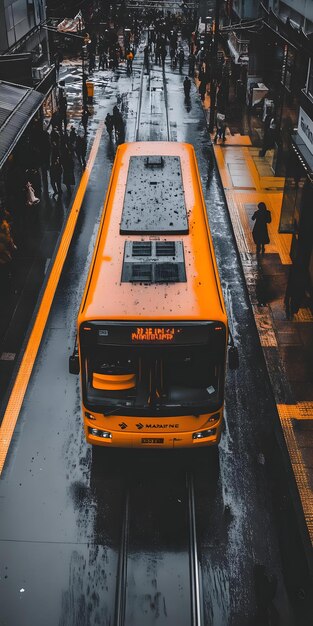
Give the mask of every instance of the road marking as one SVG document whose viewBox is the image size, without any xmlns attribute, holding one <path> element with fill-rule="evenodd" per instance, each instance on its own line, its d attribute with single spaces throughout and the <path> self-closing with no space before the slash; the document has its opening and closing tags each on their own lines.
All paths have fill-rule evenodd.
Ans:
<svg viewBox="0 0 313 626">
<path fill-rule="evenodd" d="M 22 359 L 21 363 L 4 415 L 0 430 L 0 476 L 2 471 L 26 391 L 48 317 L 59 280 L 73 235 L 89 179 L 97 155 L 105 122 L 101 122 L 96 133 L 87 163 L 80 182 L 54 262 L 40 305 L 33 328 Z"/>
</svg>

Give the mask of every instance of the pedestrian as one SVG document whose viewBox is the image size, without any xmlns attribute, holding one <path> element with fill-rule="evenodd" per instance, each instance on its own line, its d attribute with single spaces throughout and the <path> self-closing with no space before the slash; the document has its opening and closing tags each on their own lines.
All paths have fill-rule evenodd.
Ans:
<svg viewBox="0 0 313 626">
<path fill-rule="evenodd" d="M 61 120 L 61 130 L 62 128 L 62 121 L 64 125 L 64 132 L 66 132 L 67 124 L 67 99 L 65 95 L 63 93 L 62 95 L 59 102 L 59 109 Z"/>
<path fill-rule="evenodd" d="M 90 114 L 88 108 L 86 107 L 85 106 L 82 113 L 81 122 L 84 129 L 84 132 L 86 135 L 87 131 L 88 119 Z"/>
<path fill-rule="evenodd" d="M 112 140 L 112 134 L 114 126 L 114 124 L 113 115 L 110 115 L 110 113 L 107 113 L 107 115 L 105 119 L 105 123 L 107 131 L 109 135 L 110 140 Z"/>
<path fill-rule="evenodd" d="M 214 143 L 216 143 L 218 138 L 225 142 L 226 138 L 225 136 L 226 130 L 225 114 L 221 112 L 218 112 L 216 118 L 216 133 L 214 139 Z"/>
<path fill-rule="evenodd" d="M 66 186 L 68 194 L 69 196 L 71 193 L 71 186 L 75 184 L 74 167 L 74 163 L 72 155 L 70 150 L 66 145 L 65 147 L 62 160 L 63 172 L 63 182 Z"/>
<path fill-rule="evenodd" d="M 4 264 L 7 262 L 12 260 L 14 254 L 17 249 L 13 238 L 11 224 L 10 214 L 3 207 L 0 210 L 0 264 Z"/>
<path fill-rule="evenodd" d="M 62 173 L 62 167 L 61 163 L 60 158 L 56 153 L 53 153 L 51 160 L 50 171 L 50 175 L 51 185 L 54 192 L 53 196 L 62 194 L 62 187 L 61 183 Z"/>
<path fill-rule="evenodd" d="M 146 68 L 147 72 L 148 73 L 149 73 L 150 67 L 150 62 L 149 55 L 150 57 L 149 47 L 146 45 L 144 49 L 144 67 Z"/>
<path fill-rule="evenodd" d="M 108 65 L 108 60 L 107 53 L 103 50 L 105 49 L 101 49 L 99 53 L 99 62 L 98 69 L 101 70 L 107 69 Z"/>
<path fill-rule="evenodd" d="M 296 261 L 290 267 L 287 285 L 284 300 L 286 315 L 287 320 L 292 320 L 294 314 L 297 314 L 301 305 L 303 299 L 305 295 L 306 281 L 305 273 L 301 264 L 298 260 L 294 260 Z"/>
<path fill-rule="evenodd" d="M 176 54 L 176 49 L 173 47 L 171 47 L 170 50 L 171 67 L 173 70 L 174 68 L 174 61 Z"/>
<path fill-rule="evenodd" d="M 189 68 L 189 77 L 194 77 L 195 68 L 196 58 L 195 54 L 191 52 L 188 58 Z"/>
<path fill-rule="evenodd" d="M 199 85 L 199 92 L 201 99 L 201 100 L 203 103 L 205 99 L 206 91 L 207 87 L 205 78 L 203 79 L 202 79 Z"/>
<path fill-rule="evenodd" d="M 68 145 L 69 145 L 72 152 L 73 154 L 76 149 L 76 145 L 77 137 L 76 131 L 74 126 L 71 126 L 71 127 L 68 140 Z"/>
<path fill-rule="evenodd" d="M 183 48 L 180 48 L 178 54 L 179 72 L 182 73 L 183 66 L 184 62 L 184 53 Z"/>
<path fill-rule="evenodd" d="M 93 50 L 89 52 L 89 60 L 88 73 L 90 74 L 94 71 L 95 67 L 95 63 L 96 57 L 94 52 Z"/>
<path fill-rule="evenodd" d="M 84 169 L 86 166 L 87 140 L 85 135 L 78 134 L 76 141 L 76 153 L 79 161 L 82 165 Z"/>
<path fill-rule="evenodd" d="M 190 97 L 191 83 L 190 78 L 187 76 L 186 76 L 183 82 L 184 92 L 186 101 L 187 99 L 188 101 Z"/>
<path fill-rule="evenodd" d="M 132 66 L 134 55 L 132 51 L 133 50 L 129 50 L 126 56 L 127 64 L 127 74 L 130 75 L 132 74 Z"/>
<path fill-rule="evenodd" d="M 265 202 L 260 202 L 257 209 L 252 216 L 252 220 L 256 222 L 255 223 L 252 231 L 253 239 L 256 245 L 256 251 L 258 256 L 261 251 L 264 256 L 265 250 L 265 244 L 268 244 L 270 240 L 269 239 L 267 224 L 271 223 L 271 213 L 266 207 Z"/>
<path fill-rule="evenodd" d="M 10 215 L 4 208 L 1 208 L 0 213 L 0 284 L 2 296 L 9 291 L 12 275 L 12 271 L 13 263 L 17 247 L 15 244 L 12 234 L 11 228 Z"/>
<path fill-rule="evenodd" d="M 262 148 L 259 153 L 259 156 L 264 157 L 266 154 L 267 150 L 271 149 L 275 146 L 276 130 L 276 125 L 275 120 L 272 114 L 268 114 L 265 119 L 264 126 L 264 134 L 263 139 Z"/>
<path fill-rule="evenodd" d="M 57 76 L 59 75 L 60 63 L 60 56 L 58 52 L 55 52 L 54 57 L 54 62 L 57 75 Z"/>
<path fill-rule="evenodd" d="M 115 131 L 115 136 L 116 140 L 124 141 L 124 123 L 122 115 L 117 106 L 115 105 L 113 109 L 113 123 Z"/>
<path fill-rule="evenodd" d="M 167 55 L 167 51 L 165 45 L 161 47 L 161 56 L 162 66 L 163 72 L 165 69 L 165 60 Z"/>
</svg>

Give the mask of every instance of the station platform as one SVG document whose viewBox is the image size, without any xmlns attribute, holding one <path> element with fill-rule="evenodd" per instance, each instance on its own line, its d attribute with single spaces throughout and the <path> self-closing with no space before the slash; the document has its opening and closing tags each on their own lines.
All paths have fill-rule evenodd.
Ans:
<svg viewBox="0 0 313 626">
<path fill-rule="evenodd" d="M 291 235 L 278 232 L 284 180 L 271 175 L 267 163 L 258 157 L 259 150 L 252 146 L 249 136 L 231 133 L 228 127 L 225 142 L 218 140 L 215 145 L 211 136 L 216 161 L 225 195 L 252 308 L 277 407 L 278 414 L 300 498 L 310 539 L 313 544 L 313 336 L 313 325 L 312 304 L 308 297 L 299 311 L 291 320 L 287 318 L 284 306 L 284 300 L 291 261 L 290 255 Z M 264 256 L 257 257 L 252 235 L 252 215 L 262 200 L 271 212 L 272 222 L 268 226 L 270 242 L 266 247 Z"/>
</svg>

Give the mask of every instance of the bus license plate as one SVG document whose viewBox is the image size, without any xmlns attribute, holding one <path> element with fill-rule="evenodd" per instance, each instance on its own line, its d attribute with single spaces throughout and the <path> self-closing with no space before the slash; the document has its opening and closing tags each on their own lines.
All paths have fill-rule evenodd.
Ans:
<svg viewBox="0 0 313 626">
<path fill-rule="evenodd" d="M 162 444 L 164 443 L 164 439 L 162 438 L 142 438 L 141 441 L 142 444 Z"/>
</svg>

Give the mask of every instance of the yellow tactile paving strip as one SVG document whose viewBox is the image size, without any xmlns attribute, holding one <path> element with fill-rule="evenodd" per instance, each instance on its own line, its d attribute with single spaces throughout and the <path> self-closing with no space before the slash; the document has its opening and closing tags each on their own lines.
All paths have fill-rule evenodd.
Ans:
<svg viewBox="0 0 313 626">
<path fill-rule="evenodd" d="M 48 317 L 58 283 L 72 238 L 90 176 L 96 157 L 99 147 L 104 126 L 104 122 L 100 122 L 90 153 L 87 164 L 82 176 L 57 253 L 46 287 L 29 340 L 22 359 L 21 363 L 6 409 L 0 429 L 0 474 L 1 476 L 5 461 L 23 401 Z"/>
<path fill-rule="evenodd" d="M 297 322 L 301 323 L 306 322 L 313 322 L 313 316 L 311 310 L 308 308 L 300 308 L 298 312 L 298 313 L 293 316 L 293 322 Z"/>
<path fill-rule="evenodd" d="M 297 419 L 297 415 L 301 412 L 299 409 L 299 405 L 277 405 L 278 412 L 283 429 L 284 435 L 299 493 L 311 542 L 313 545 L 313 492 L 309 484 L 307 475 L 299 448 L 295 437 L 293 425 L 293 419 Z M 309 402 L 311 413 L 312 411 L 312 404 Z"/>
<path fill-rule="evenodd" d="M 228 147 L 227 142 L 222 145 L 214 145 L 215 155 L 226 197 L 239 251 L 244 269 L 249 269 L 256 260 L 256 251 L 252 235 L 253 223 L 251 219 L 253 205 L 257 205 L 259 201 L 264 201 L 271 212 L 272 222 L 268 226 L 270 242 L 266 247 L 267 252 L 278 253 L 282 264 L 288 265 L 292 262 L 289 253 L 291 246 L 291 235 L 278 233 L 281 206 L 283 193 L 281 180 L 277 185 L 274 177 L 269 177 L 266 181 L 268 188 L 264 189 L 264 180 L 261 180 L 251 152 L 244 144 Z M 286 405 L 278 404 L 277 408 L 300 497 L 310 538 L 313 545 L 313 491 L 309 483 L 309 478 L 299 445 L 296 439 L 294 428 L 294 421 L 313 420 L 313 402 L 300 402 L 293 405 Z M 253 303 L 252 304 L 261 344 L 264 349 L 277 347 L 277 341 L 267 306 L 262 308 Z M 255 190 L 240 189 L 233 186 L 228 164 L 232 162 L 239 172 L 243 159 L 255 184 Z M 313 321 L 311 311 L 302 308 L 294 318 L 295 322 Z M 253 273 L 250 277 L 254 282 Z"/>
</svg>

